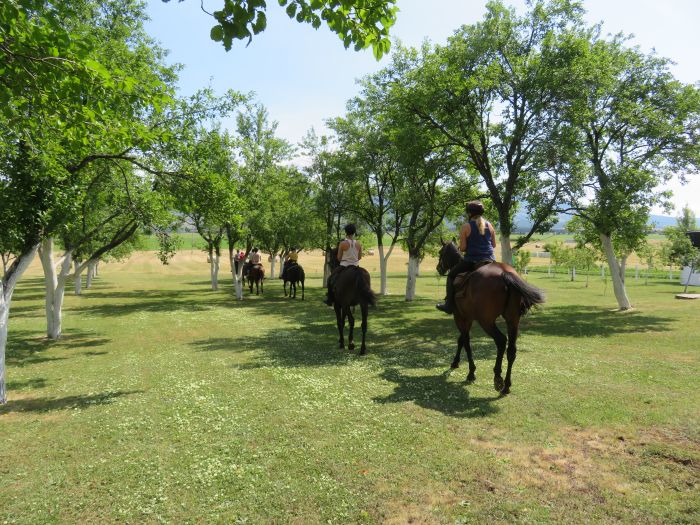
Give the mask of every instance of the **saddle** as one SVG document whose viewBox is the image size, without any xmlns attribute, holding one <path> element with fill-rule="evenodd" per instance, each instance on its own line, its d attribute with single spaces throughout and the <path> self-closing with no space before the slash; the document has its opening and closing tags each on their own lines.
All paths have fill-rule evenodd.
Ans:
<svg viewBox="0 0 700 525">
<path fill-rule="evenodd" d="M 461 273 L 456 276 L 454 280 L 454 297 L 464 297 L 466 290 L 466 286 L 471 275 L 477 270 L 481 267 L 495 262 L 490 260 L 485 260 L 483 261 L 479 261 L 474 263 L 472 271 Z"/>
</svg>

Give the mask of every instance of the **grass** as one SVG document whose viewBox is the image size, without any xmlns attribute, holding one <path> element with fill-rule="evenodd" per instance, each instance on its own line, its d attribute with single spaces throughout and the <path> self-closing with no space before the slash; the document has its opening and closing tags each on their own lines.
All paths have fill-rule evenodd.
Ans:
<svg viewBox="0 0 700 525">
<path fill-rule="evenodd" d="M 285 300 L 279 282 L 267 282 L 264 295 L 236 302 L 225 274 L 223 290 L 208 291 L 206 264 L 176 263 L 164 269 L 136 261 L 105 266 L 93 288 L 80 297 L 66 296 L 63 340 L 51 344 L 43 338 L 43 284 L 35 271 L 21 282 L 13 302 L 7 355 L 9 402 L 0 412 L 3 446 L 0 450 L 0 523 L 696 523 L 700 521 L 700 356 L 698 351 L 700 302 L 673 299 L 680 286 L 661 279 L 628 283 L 635 311 L 617 314 L 611 288 L 593 277 L 590 286 L 535 272 L 528 279 L 548 292 L 546 307 L 524 319 L 511 395 L 500 398 L 491 386 L 495 345 L 477 328 L 473 332 L 478 381 L 465 385 L 466 367 L 449 370 L 456 339 L 452 320 L 433 309 L 445 286 L 428 270 L 418 281 L 418 301 L 403 302 L 404 278 L 396 266 L 388 281 L 390 292 L 370 314 L 367 357 L 338 350 L 332 310 L 321 304 L 322 290 L 317 275 L 308 280 L 306 302 Z"/>
</svg>

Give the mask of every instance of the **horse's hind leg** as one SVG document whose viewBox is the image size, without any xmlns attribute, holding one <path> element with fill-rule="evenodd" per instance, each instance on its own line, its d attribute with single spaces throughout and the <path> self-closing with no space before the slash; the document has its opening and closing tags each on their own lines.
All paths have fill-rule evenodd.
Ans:
<svg viewBox="0 0 700 525">
<path fill-rule="evenodd" d="M 338 333 L 339 331 L 339 349 L 344 349 L 344 314 L 341 313 L 341 307 L 336 303 L 334 303 L 334 309 L 336 314 Z"/>
<path fill-rule="evenodd" d="M 509 320 L 507 317 L 508 334 L 507 357 L 507 368 L 504 387 L 501 392 L 505 394 L 509 393 L 511 385 L 511 375 L 512 367 L 516 358 L 517 350 L 516 343 L 518 335 L 520 318 L 518 314 L 514 314 Z"/>
<path fill-rule="evenodd" d="M 287 283 L 286 279 L 283 283 L 284 295 L 286 298 L 287 296 Z M 291 294 L 291 283 L 290 285 L 290 296 Z"/>
<path fill-rule="evenodd" d="M 492 337 L 496 344 L 497 348 L 497 353 L 496 362 L 494 368 L 494 386 L 495 390 L 502 392 L 505 386 L 502 376 L 502 362 L 506 347 L 506 336 L 498 329 L 494 320 L 489 324 L 481 324 L 485 332 Z"/>
<path fill-rule="evenodd" d="M 302 302 L 304 299 L 304 282 L 302 279 L 301 283 L 302 295 Z"/>
<path fill-rule="evenodd" d="M 347 311 L 347 315 L 349 323 L 348 350 L 354 350 L 355 345 L 353 340 L 354 334 L 354 320 L 355 322 L 354 316 L 350 308 L 348 306 L 346 310 Z"/>
<path fill-rule="evenodd" d="M 366 337 L 368 312 L 368 304 L 364 302 L 360 304 L 361 309 L 362 321 L 361 327 L 362 333 L 362 340 L 359 355 L 366 355 L 366 346 L 365 341 Z"/>
</svg>

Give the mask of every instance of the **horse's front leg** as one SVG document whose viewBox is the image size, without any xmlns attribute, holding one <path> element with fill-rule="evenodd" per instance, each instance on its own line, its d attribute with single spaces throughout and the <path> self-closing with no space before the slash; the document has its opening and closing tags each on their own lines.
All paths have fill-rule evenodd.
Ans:
<svg viewBox="0 0 700 525">
<path fill-rule="evenodd" d="M 260 281 L 260 292 L 263 293 L 264 293 L 264 276 Z"/>
<path fill-rule="evenodd" d="M 361 303 L 360 308 L 361 306 L 362 322 L 361 326 L 362 332 L 362 340 L 359 355 L 366 355 L 366 345 L 365 343 L 367 327 L 368 309 L 368 303 Z"/>
<path fill-rule="evenodd" d="M 336 303 L 334 303 L 334 309 L 336 314 L 338 333 L 339 331 L 339 349 L 344 350 L 344 316 L 341 312 L 341 307 Z"/>
<path fill-rule="evenodd" d="M 344 310 L 346 310 L 349 323 L 348 349 L 353 351 L 355 346 L 353 341 L 354 321 L 354 316 L 349 306 Z"/>
<path fill-rule="evenodd" d="M 283 283 L 284 295 L 286 298 L 287 296 L 287 283 L 286 279 Z M 291 283 L 290 285 L 290 295 L 291 293 Z"/>
<path fill-rule="evenodd" d="M 470 335 L 469 331 L 466 331 L 463 336 L 463 341 L 464 347 L 466 351 L 469 365 L 469 372 L 467 376 L 467 381 L 472 382 L 476 380 L 475 373 L 476 367 L 473 358 L 473 353 L 472 348 L 470 344 Z"/>
<path fill-rule="evenodd" d="M 464 338 L 464 334 L 461 332 L 457 342 L 457 350 L 454 358 L 451 364 L 451 368 L 454 369 L 459 368 L 461 354 L 461 350 L 463 346 Z"/>
</svg>

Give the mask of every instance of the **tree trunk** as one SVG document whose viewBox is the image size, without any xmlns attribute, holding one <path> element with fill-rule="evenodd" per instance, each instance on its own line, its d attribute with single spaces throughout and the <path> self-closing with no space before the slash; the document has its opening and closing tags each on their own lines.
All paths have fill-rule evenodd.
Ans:
<svg viewBox="0 0 700 525">
<path fill-rule="evenodd" d="M 380 267 L 380 295 L 384 296 L 388 295 L 387 284 L 387 271 L 389 253 L 385 256 L 384 252 L 384 248 L 383 244 L 378 244 L 379 259 Z"/>
<path fill-rule="evenodd" d="M 243 260 L 239 261 L 239 262 L 237 271 L 235 277 L 236 296 L 238 300 L 243 300 L 243 279 L 242 274 L 244 262 Z"/>
<path fill-rule="evenodd" d="M 94 260 L 89 260 L 87 268 L 86 285 L 86 289 L 90 289 L 92 285 L 92 280 L 96 274 L 97 264 L 98 261 Z"/>
<path fill-rule="evenodd" d="M 576 277 L 576 269 L 577 268 L 573 267 L 571 269 L 571 276 L 570 278 L 571 282 L 574 282 Z"/>
<path fill-rule="evenodd" d="M 416 284 L 417 278 L 418 258 L 413 256 L 409 254 L 408 269 L 408 275 L 406 285 L 406 290 L 405 301 L 413 301 L 415 297 Z"/>
<path fill-rule="evenodd" d="M 275 278 L 276 260 L 276 254 L 271 254 L 270 261 L 270 279 L 274 279 Z"/>
<path fill-rule="evenodd" d="M 93 274 L 94 273 L 93 277 L 97 277 L 99 273 L 99 268 L 100 262 L 98 259 L 96 262 L 95 260 L 94 270 Z"/>
<path fill-rule="evenodd" d="M 30 249 L 30 251 L 25 254 L 18 256 L 18 260 L 14 264 L 14 270 L 12 270 L 12 274 L 8 276 L 6 269 L 0 281 L 0 405 L 5 404 L 7 400 L 6 396 L 5 377 L 5 357 L 8 329 L 10 306 L 12 297 L 16 284 L 26 269 L 35 257 L 39 245 L 37 244 Z"/>
<path fill-rule="evenodd" d="M 75 260 L 74 263 L 74 289 L 75 295 L 81 295 L 82 287 L 82 271 L 84 267 L 79 261 Z"/>
<path fill-rule="evenodd" d="M 422 260 L 423 259 L 417 259 L 416 264 L 416 277 L 420 277 L 420 267 Z"/>
<path fill-rule="evenodd" d="M 281 278 L 282 276 L 281 274 L 284 267 L 284 260 L 283 260 L 285 256 L 281 252 L 278 257 L 279 257 L 279 263 L 280 273 L 279 277 Z"/>
<path fill-rule="evenodd" d="M 500 234 L 501 250 L 501 262 L 512 265 L 512 261 L 513 255 L 511 244 L 510 235 Z"/>
<path fill-rule="evenodd" d="M 604 234 L 600 234 L 600 236 L 603 248 L 608 264 L 613 285 L 615 296 L 620 310 L 627 310 L 631 308 L 631 305 L 627 296 L 625 288 L 625 284 L 621 276 L 621 266 L 615 256 L 611 238 Z"/>
<path fill-rule="evenodd" d="M 44 271 L 46 290 L 46 299 L 45 303 L 47 324 L 47 337 L 56 340 L 60 338 L 62 331 L 62 307 L 67 279 L 70 274 L 70 270 L 72 261 L 72 254 L 71 250 L 66 250 L 60 263 L 60 268 L 58 272 L 56 270 L 56 264 L 53 257 L 53 238 L 47 238 L 42 241 L 39 251 L 40 257 Z"/>
<path fill-rule="evenodd" d="M 219 261 L 219 255 L 215 252 L 210 252 L 210 266 L 211 286 L 213 291 L 218 290 L 218 283 Z"/>
<path fill-rule="evenodd" d="M 330 262 L 332 254 L 330 250 L 325 252 L 324 262 L 323 269 L 323 288 L 327 288 L 328 280 L 331 273 Z"/>
<path fill-rule="evenodd" d="M 626 266 L 628 257 L 629 256 L 625 255 L 620 258 L 620 277 L 622 281 L 624 285 L 626 281 Z"/>
</svg>

